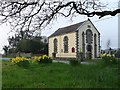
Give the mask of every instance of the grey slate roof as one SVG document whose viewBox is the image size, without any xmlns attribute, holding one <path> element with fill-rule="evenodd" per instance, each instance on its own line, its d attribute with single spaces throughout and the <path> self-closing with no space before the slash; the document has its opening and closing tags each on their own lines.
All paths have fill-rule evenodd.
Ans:
<svg viewBox="0 0 120 90">
<path fill-rule="evenodd" d="M 74 32 L 78 29 L 77 28 L 81 26 L 85 21 L 82 22 L 65 27 L 61 28 L 60 28 L 51 35 L 48 37 L 51 37 L 61 35 L 67 33 Z"/>
</svg>

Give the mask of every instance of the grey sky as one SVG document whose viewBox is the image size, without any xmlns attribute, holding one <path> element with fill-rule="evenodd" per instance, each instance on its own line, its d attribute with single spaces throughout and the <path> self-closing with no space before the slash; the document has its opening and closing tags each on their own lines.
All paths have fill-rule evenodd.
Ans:
<svg viewBox="0 0 120 90">
<path fill-rule="evenodd" d="M 97 19 L 99 18 L 97 16 L 93 16 L 95 17 L 90 18 L 93 23 L 99 31 L 101 34 L 101 43 L 102 49 L 106 49 L 106 44 L 107 40 L 111 39 L 109 40 L 111 40 L 111 45 L 109 45 L 113 48 L 118 48 L 118 16 L 112 16 L 114 17 L 108 16 L 107 16 L 101 19 Z M 54 21 L 51 27 L 51 30 L 50 27 L 46 28 L 47 29 L 42 31 L 42 35 L 48 36 L 50 35 L 59 28 L 67 26 L 73 24 L 83 21 L 88 19 L 88 17 L 79 15 L 80 16 L 78 16 L 72 19 L 74 20 L 72 22 L 69 18 L 59 17 L 57 21 Z M 8 45 L 8 40 L 7 42 L 8 36 L 12 35 L 13 34 L 8 32 L 10 32 L 10 26 L 8 26 L 4 24 L 5 25 L 1 25 L 0 28 L 0 54 L 1 52 L 3 53 L 2 47 L 5 45 Z M 117 3 L 118 0 L 103 0 L 101 1 L 111 2 L 110 4 L 109 2 L 109 7 L 112 7 L 112 9 L 118 8 L 116 7 L 118 6 Z M 108 7 L 107 9 L 109 9 Z"/>
</svg>

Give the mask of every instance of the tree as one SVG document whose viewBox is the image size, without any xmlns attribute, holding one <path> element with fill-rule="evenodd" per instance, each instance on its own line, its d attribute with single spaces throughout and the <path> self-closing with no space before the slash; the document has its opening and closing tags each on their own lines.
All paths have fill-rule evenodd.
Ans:
<svg viewBox="0 0 120 90">
<path fill-rule="evenodd" d="M 34 39 L 23 39 L 20 41 L 19 42 L 16 47 L 17 52 L 21 52 L 30 53 L 37 54 L 44 53 L 44 50 L 47 48 L 45 43 L 41 42 L 40 40 Z M 45 53 L 46 53 L 46 52 L 45 51 Z"/>
<path fill-rule="evenodd" d="M 116 9 L 112 11 L 107 11 L 102 10 L 102 7 L 104 7 L 107 5 L 103 5 L 100 1 L 101 0 L 80 0 L 76 1 L 62 0 L 18 0 L 0 0 L 0 13 L 1 19 L 2 17 L 1 23 L 9 22 L 12 27 L 17 31 L 17 30 L 21 30 L 25 31 L 26 30 L 31 31 L 40 30 L 50 23 L 51 22 L 56 18 L 60 16 L 61 15 L 65 17 L 71 17 L 75 15 L 85 15 L 89 17 L 92 17 L 96 15 L 100 17 L 98 18 L 101 18 L 108 15 L 114 16 L 118 13 L 120 13 L 120 9 Z"/>
<path fill-rule="evenodd" d="M 108 53 L 112 55 L 113 53 L 111 46 L 111 41 L 112 40 L 108 39 L 106 44 L 108 51 Z"/>
<path fill-rule="evenodd" d="M 9 46 L 4 46 L 3 49 L 5 53 L 6 57 L 8 53 Z"/>
<path fill-rule="evenodd" d="M 111 41 L 112 40 L 108 39 L 106 45 L 108 50 L 109 48 L 110 50 Z"/>
<path fill-rule="evenodd" d="M 13 36 L 8 38 L 9 46 L 11 48 L 15 48 L 20 40 L 25 39 L 32 39 L 37 37 L 39 36 L 35 36 L 37 35 L 33 32 L 27 30 L 23 31 L 21 31 L 23 30 L 19 31 Z M 39 38 L 41 38 L 40 36 Z M 34 35 L 33 36 L 33 34 L 34 34 Z"/>
<path fill-rule="evenodd" d="M 11 48 L 15 48 L 17 44 L 20 40 L 20 37 L 15 35 L 16 36 L 9 37 L 8 40 L 10 49 Z"/>
</svg>

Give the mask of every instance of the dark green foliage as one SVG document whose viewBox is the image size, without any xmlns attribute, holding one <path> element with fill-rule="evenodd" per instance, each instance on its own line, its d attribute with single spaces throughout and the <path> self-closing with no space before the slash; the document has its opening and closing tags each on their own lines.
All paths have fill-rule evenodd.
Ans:
<svg viewBox="0 0 120 90">
<path fill-rule="evenodd" d="M 9 46 L 4 46 L 3 49 L 5 53 L 6 57 L 8 53 Z"/>
<path fill-rule="evenodd" d="M 110 55 L 109 57 L 109 53 L 107 57 L 107 53 L 103 58 L 102 56 L 102 60 L 106 65 L 117 64 L 118 63 L 118 59 L 117 59 L 114 57 Z"/>
<path fill-rule="evenodd" d="M 9 49 L 6 51 L 8 51 L 8 55 L 13 54 L 11 55 L 15 55 L 17 53 L 22 53 L 20 52 L 25 53 L 40 54 L 48 54 L 48 48 L 47 39 L 46 42 L 43 42 L 42 40 L 42 36 L 35 35 L 35 33 L 34 32 L 30 32 L 26 30 L 25 31 L 21 31 L 14 35 L 15 36 L 9 37 L 8 41 L 9 43 Z"/>
<path fill-rule="evenodd" d="M 80 64 L 80 63 L 79 59 L 72 58 L 68 60 L 70 60 L 70 65 L 76 66 L 76 65 Z"/>
<path fill-rule="evenodd" d="M 24 39 L 20 41 L 17 45 L 17 51 L 22 52 L 29 53 L 38 54 L 36 53 L 41 53 L 43 49 L 44 51 L 44 47 L 45 49 L 46 47 L 45 48 L 46 44 L 40 41 L 32 39 L 31 40 L 27 39 Z"/>
<path fill-rule="evenodd" d="M 42 56 L 36 57 L 35 62 L 36 60 L 39 64 L 44 63 L 52 63 L 52 60 L 49 56 L 43 55 Z"/>
<path fill-rule="evenodd" d="M 108 65 L 111 64 L 117 64 L 117 59 L 113 57 L 105 57 L 104 59 L 103 57 L 103 62 Z"/>
<path fill-rule="evenodd" d="M 116 58 L 120 58 L 120 49 L 116 52 L 115 56 Z"/>
<path fill-rule="evenodd" d="M 29 64 L 29 61 L 27 60 L 26 60 L 16 63 L 17 65 L 24 68 L 28 68 Z"/>
<path fill-rule="evenodd" d="M 50 58 L 45 57 L 45 58 L 40 60 L 39 62 L 42 63 L 52 63 L 52 59 Z"/>
</svg>

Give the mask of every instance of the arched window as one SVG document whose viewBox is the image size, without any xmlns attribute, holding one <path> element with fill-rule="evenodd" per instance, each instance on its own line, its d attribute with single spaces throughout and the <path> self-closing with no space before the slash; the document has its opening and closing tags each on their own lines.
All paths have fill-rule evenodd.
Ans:
<svg viewBox="0 0 120 90">
<path fill-rule="evenodd" d="M 92 42 L 92 37 L 93 35 L 91 30 L 89 28 L 86 32 L 86 43 L 91 44 Z"/>
<path fill-rule="evenodd" d="M 82 47 L 83 57 L 85 57 L 85 35 L 83 31 L 82 36 Z"/>
<path fill-rule="evenodd" d="M 86 47 L 85 46 L 85 42 L 84 31 L 82 34 L 82 47 Z M 83 49 L 84 49 L 85 48 L 83 48 Z"/>
<path fill-rule="evenodd" d="M 68 37 L 66 35 L 64 38 L 64 53 L 68 53 Z"/>
<path fill-rule="evenodd" d="M 97 37 L 95 33 L 94 35 L 94 43 L 96 46 L 96 37 Z"/>
<path fill-rule="evenodd" d="M 54 53 L 57 53 L 57 46 L 58 42 L 56 38 L 54 40 Z"/>
<path fill-rule="evenodd" d="M 95 33 L 94 35 L 94 56 L 96 59 L 97 55 L 97 37 Z"/>
</svg>

